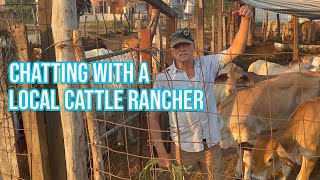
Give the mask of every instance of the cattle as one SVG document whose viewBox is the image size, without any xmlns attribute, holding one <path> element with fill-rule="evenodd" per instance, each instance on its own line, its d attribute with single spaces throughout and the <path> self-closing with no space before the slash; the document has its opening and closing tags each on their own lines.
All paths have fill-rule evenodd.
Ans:
<svg viewBox="0 0 320 180">
<path fill-rule="evenodd" d="M 233 63 L 228 63 L 224 68 L 220 70 L 218 76 L 216 77 L 215 84 L 215 99 L 218 105 L 226 96 L 227 96 L 233 92 L 237 88 L 250 86 L 254 83 L 244 70 L 240 67 Z"/>
<path fill-rule="evenodd" d="M 306 67 L 312 71 L 316 71 L 314 72 L 320 71 L 320 56 L 306 55 L 308 56 L 304 56 L 298 61 L 294 61 L 289 64 L 289 67 L 295 67 L 299 66 L 299 62 L 301 67 L 302 65 Z"/>
<path fill-rule="evenodd" d="M 318 27 L 317 23 L 316 23 L 312 21 L 307 21 L 301 24 L 301 32 L 300 41 L 302 42 L 306 42 L 310 43 L 313 42 L 317 42 L 319 38 L 318 31 Z"/>
<path fill-rule="evenodd" d="M 277 21 L 269 21 L 267 26 L 267 30 L 266 34 L 267 42 L 270 39 L 277 39 L 278 35 L 279 35 L 280 38 L 280 34 L 278 34 L 278 25 Z M 279 28 L 280 30 L 280 27 Z"/>
<path fill-rule="evenodd" d="M 253 84 L 264 80 L 272 78 L 276 76 L 269 76 L 258 75 L 254 73 L 250 72 L 246 73 L 242 68 L 233 63 L 228 63 L 224 68 L 220 70 L 218 75 L 215 81 L 215 99 L 218 105 L 226 96 L 227 96 L 236 91 L 236 89 L 253 86 Z"/>
<path fill-rule="evenodd" d="M 242 143 L 254 145 L 261 132 L 278 129 L 289 117 L 294 110 L 303 100 L 314 97 L 318 97 L 320 95 L 319 89 L 320 73 L 308 71 L 302 71 L 304 72 L 289 73 L 280 75 L 272 79 L 266 80 L 255 84 L 251 87 L 240 89 L 236 92 L 229 95 L 222 101 L 219 107 L 220 118 L 224 121 L 224 126 L 221 132 L 221 147 L 225 149 L 233 145 L 238 145 Z M 246 150 L 244 151 L 239 151 L 240 154 L 244 153 L 244 159 L 243 159 L 245 168 L 244 177 L 249 179 L 251 171 L 251 153 Z M 241 166 L 242 160 L 238 158 L 237 177 L 242 174 Z"/>
<path fill-rule="evenodd" d="M 294 162 L 302 166 L 296 179 L 299 180 L 304 179 L 308 179 L 320 154 L 320 102 L 320 98 L 313 98 L 306 101 L 297 108 L 283 127 L 275 132 L 271 135 L 260 136 L 253 148 L 253 155 L 255 167 L 252 177 L 256 179 L 264 180 L 270 175 L 273 170 L 278 169 L 282 166 L 283 168 L 283 173 L 281 179 L 286 179 L 290 173 L 291 169 L 294 168 Z"/>
<path fill-rule="evenodd" d="M 301 66 L 289 67 L 283 66 L 275 63 L 264 61 L 266 60 L 257 60 L 249 66 L 248 71 L 249 72 L 253 72 L 259 75 L 277 75 L 285 73 L 294 72 L 298 72 L 304 70 L 306 70 L 311 67 L 302 65 Z"/>
<path fill-rule="evenodd" d="M 282 41 L 293 41 L 294 24 L 294 22 L 293 21 L 289 21 L 289 22 L 284 24 L 282 30 Z"/>
<path fill-rule="evenodd" d="M 105 120 L 119 124 L 133 114 L 132 112 L 126 112 L 126 111 L 122 113 L 118 112 L 95 112 L 95 118 Z M 111 90 L 117 88 L 127 89 L 128 88 L 134 88 L 134 85 L 120 84 L 95 84 L 91 81 L 90 85 L 92 89 L 93 88 L 98 88 L 109 89 Z M 105 58 L 94 62 L 134 62 L 134 60 L 132 56 L 122 55 L 117 55 L 119 56 L 114 56 L 109 58 Z M 94 49 L 89 51 L 85 51 L 85 54 L 86 58 L 96 57 L 99 56 L 108 54 L 113 53 L 113 51 L 103 48 L 99 48 L 101 49 Z M 118 146 L 122 149 L 125 145 L 124 137 L 123 135 L 123 131 L 118 129 L 117 134 L 117 138 Z M 99 135 L 105 134 L 107 127 L 106 123 L 101 122 L 103 121 L 98 121 L 99 131 Z M 133 144 L 137 141 L 136 140 L 132 131 L 132 128 L 127 128 L 128 137 L 130 143 Z M 92 73 L 91 68 L 90 69 L 90 75 L 92 75 Z"/>
</svg>

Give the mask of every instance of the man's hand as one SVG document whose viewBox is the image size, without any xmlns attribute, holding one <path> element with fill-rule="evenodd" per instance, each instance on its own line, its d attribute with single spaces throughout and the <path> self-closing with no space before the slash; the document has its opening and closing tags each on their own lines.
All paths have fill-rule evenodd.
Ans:
<svg viewBox="0 0 320 180">
<path fill-rule="evenodd" d="M 171 168 L 171 164 L 170 161 L 173 160 L 172 155 L 167 153 L 162 155 L 159 154 L 159 165 L 161 168 L 165 168 L 169 169 Z"/>
<path fill-rule="evenodd" d="M 238 10 L 232 12 L 233 15 L 239 14 L 237 15 L 250 19 L 252 18 L 253 14 L 250 8 L 246 5 L 244 6 L 243 6 Z"/>
</svg>

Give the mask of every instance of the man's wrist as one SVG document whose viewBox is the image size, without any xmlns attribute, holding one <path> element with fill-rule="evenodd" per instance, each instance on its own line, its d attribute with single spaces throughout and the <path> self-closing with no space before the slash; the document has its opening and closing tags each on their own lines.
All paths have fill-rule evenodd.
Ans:
<svg viewBox="0 0 320 180">
<path fill-rule="evenodd" d="M 248 23 L 251 19 L 251 17 L 245 17 L 243 15 L 241 21 L 248 21 Z"/>
</svg>

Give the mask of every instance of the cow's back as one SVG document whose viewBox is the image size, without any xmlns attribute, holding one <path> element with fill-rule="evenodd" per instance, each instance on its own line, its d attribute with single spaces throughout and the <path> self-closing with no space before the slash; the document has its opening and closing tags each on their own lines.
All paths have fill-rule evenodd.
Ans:
<svg viewBox="0 0 320 180">
<path fill-rule="evenodd" d="M 253 72 L 259 75 L 277 75 L 285 73 L 297 72 L 308 69 L 304 66 L 289 67 L 274 63 L 265 61 L 266 60 L 257 60 L 257 61 L 251 64 L 248 69 L 248 72 Z"/>
<path fill-rule="evenodd" d="M 291 131 L 294 138 L 301 148 L 311 150 L 310 152 L 314 151 L 315 152 L 319 152 L 320 134 L 320 98 L 313 98 L 308 100 L 307 100 L 296 109 L 290 118 L 290 120 L 286 128 L 290 128 Z"/>
<path fill-rule="evenodd" d="M 254 131 L 258 136 L 260 132 L 277 129 L 286 121 L 295 109 L 303 100 L 319 96 L 319 85 L 320 77 L 318 74 L 306 73 L 287 73 L 289 74 L 284 74 L 269 80 L 258 83 L 252 87 L 241 90 L 229 96 L 220 103 L 219 110 L 221 116 L 225 123 L 225 128 L 230 128 L 235 139 L 239 136 L 239 129 L 243 130 L 243 133 L 240 132 L 242 138 L 241 142 L 249 140 L 251 137 L 247 136 L 257 137 L 246 133 L 249 131 Z"/>
</svg>

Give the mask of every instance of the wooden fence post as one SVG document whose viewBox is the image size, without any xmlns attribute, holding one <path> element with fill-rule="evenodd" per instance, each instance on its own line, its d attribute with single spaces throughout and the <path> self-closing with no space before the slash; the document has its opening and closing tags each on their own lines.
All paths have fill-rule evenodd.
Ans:
<svg viewBox="0 0 320 180">
<path fill-rule="evenodd" d="M 40 180 L 51 179 L 49 167 L 48 154 L 48 147 L 47 142 L 46 127 L 44 117 L 44 112 L 31 112 L 29 109 L 28 111 L 22 112 L 22 116 L 23 120 L 25 137 L 26 137 L 30 175 L 32 179 L 38 179 Z M 30 62 L 33 58 L 32 59 L 33 53 L 33 49 L 29 45 L 28 39 L 27 37 L 26 26 L 22 24 L 12 27 L 13 32 L 12 34 L 17 45 L 18 53 L 18 59 L 22 62 Z M 26 89 L 31 89 L 32 86 L 28 84 L 25 84 L 21 86 Z"/>
<path fill-rule="evenodd" d="M 222 21 L 223 29 L 223 37 L 222 41 L 223 39 L 223 44 L 222 49 L 225 50 L 226 49 L 227 37 L 227 29 L 226 25 L 227 27 L 226 18 L 228 17 L 222 16 L 223 17 Z"/>
<path fill-rule="evenodd" d="M 216 16 L 212 15 L 212 34 L 211 49 L 211 53 L 215 53 L 215 27 L 216 27 L 215 23 L 216 23 L 215 17 Z"/>
<path fill-rule="evenodd" d="M 197 54 L 201 56 L 204 55 L 204 13 L 205 1 L 203 0 L 198 0 L 198 9 L 197 26 L 197 42 L 199 53 Z"/>
<path fill-rule="evenodd" d="M 156 30 L 157 37 L 156 41 L 156 43 L 157 41 L 156 46 L 158 50 L 157 56 L 157 60 L 159 60 L 159 62 L 157 62 L 155 61 L 152 66 L 153 66 L 153 69 L 154 75 L 159 72 L 163 70 L 164 65 L 163 58 L 163 47 L 162 36 L 161 27 L 159 23 Z"/>
<path fill-rule="evenodd" d="M 21 178 L 19 162 L 20 159 L 17 153 L 17 146 L 16 142 L 18 138 L 16 135 L 16 130 L 14 124 L 14 117 L 13 113 L 8 111 L 8 92 L 7 90 L 10 86 L 8 78 L 8 65 L 12 59 L 5 58 L 5 53 L 10 53 L 10 47 L 0 47 L 0 59 L 1 57 L 0 66 L 1 69 L 0 73 L 1 81 L 0 85 L 2 90 L 0 92 L 0 125 L 1 123 L 0 130 L 0 179 L 4 180 L 8 180 L 17 179 Z M 12 52 L 13 54 L 13 49 Z"/>
<path fill-rule="evenodd" d="M 63 180 L 67 179 L 66 174 L 66 167 L 65 158 L 64 143 L 60 113 L 61 112 L 49 112 L 45 112 L 46 126 L 48 142 L 48 153 L 50 154 L 49 159 L 51 173 L 50 174 L 54 175 L 55 179 L 59 179 Z M 38 4 L 39 10 L 39 26 L 41 33 L 41 41 L 42 57 L 42 61 L 55 62 L 56 58 L 55 57 L 55 49 L 53 45 L 53 40 L 51 24 L 52 16 L 52 0 L 39 0 Z M 57 85 L 53 84 L 49 84 L 44 86 L 45 88 L 52 89 L 52 88 L 57 90 Z M 58 94 L 56 98 L 58 101 Z"/>
<path fill-rule="evenodd" d="M 217 50 L 219 54 L 222 51 L 223 47 L 223 16 L 222 12 L 223 0 L 218 0 L 217 21 L 218 28 L 217 29 L 218 33 L 218 37 Z"/>
<path fill-rule="evenodd" d="M 87 125 L 90 143 L 90 145 L 92 152 L 92 157 L 94 173 L 94 179 L 96 180 L 105 179 L 105 174 L 102 172 L 105 171 L 104 164 L 102 156 L 101 144 L 99 138 L 98 129 L 98 125 L 96 121 L 94 121 L 94 117 L 93 112 L 86 111 L 86 112 L 82 113 L 84 114 Z M 80 30 L 74 30 L 73 33 L 73 42 L 75 49 L 74 47 L 77 62 L 81 62 L 85 59 L 85 55 L 82 46 L 81 35 Z M 79 86 L 83 89 L 89 89 L 88 85 L 84 84 L 82 84 Z"/>
<path fill-rule="evenodd" d="M 294 26 L 293 45 L 293 61 L 297 61 L 299 57 L 299 50 L 298 46 L 299 40 L 299 17 L 295 16 L 293 16 Z"/>
<path fill-rule="evenodd" d="M 152 74 L 152 67 L 151 69 L 152 61 L 152 56 L 150 50 L 149 52 L 151 45 L 151 34 L 150 29 L 143 29 L 140 31 L 141 37 L 140 43 L 139 45 L 139 49 L 141 49 L 140 58 L 140 62 L 147 62 L 148 64 L 148 68 L 150 73 Z M 150 136 L 149 132 L 145 131 L 143 131 L 140 136 L 143 137 L 148 137 L 148 139 L 144 138 L 141 138 L 141 143 L 140 147 L 143 149 L 139 152 L 141 152 L 142 156 L 149 156 L 150 154 L 150 152 L 145 150 L 146 149 L 141 147 L 148 147 L 148 145 L 147 141 L 150 140 Z M 147 118 L 147 112 L 143 112 L 141 116 L 140 122 L 141 128 L 149 130 L 148 125 L 149 118 Z M 149 89 L 151 88 L 151 84 L 148 85 L 144 83 L 143 88 Z M 143 159 L 142 166 L 143 168 L 145 164 L 144 160 Z M 152 149 L 149 150 L 152 151 Z"/>
<path fill-rule="evenodd" d="M 165 62 L 167 65 L 171 65 L 173 61 L 173 58 L 171 52 L 169 51 L 170 49 L 170 45 L 169 40 L 173 32 L 174 33 L 176 30 L 176 22 L 175 18 L 167 18 L 166 23 L 166 55 Z"/>
<path fill-rule="evenodd" d="M 67 84 L 58 84 L 59 101 L 61 105 L 62 104 L 60 112 L 61 116 L 63 135 L 64 139 L 67 174 L 67 179 L 78 180 L 87 179 L 87 167 L 85 147 L 85 137 L 84 124 L 82 116 L 80 112 L 67 112 L 64 108 L 64 91 L 68 88 L 77 88 L 76 86 L 72 86 Z M 53 36 L 55 44 L 56 54 L 56 62 L 64 62 L 68 61 L 71 62 L 75 60 L 75 54 L 73 49 L 72 38 L 72 31 L 77 29 L 76 12 L 76 6 L 75 1 L 56 0 L 52 2 L 52 24 Z"/>
<path fill-rule="evenodd" d="M 277 14 L 277 39 L 280 40 L 281 40 L 280 27 L 281 23 L 280 25 L 280 16 L 281 15 Z"/>
<path fill-rule="evenodd" d="M 104 24 L 105 31 L 106 35 L 108 34 L 107 25 L 104 17 L 104 13 L 103 12 L 101 13 Z"/>
<path fill-rule="evenodd" d="M 247 46 L 251 46 L 253 45 L 254 35 L 254 31 L 255 15 L 255 8 L 251 7 L 249 8 L 252 10 L 253 14 L 253 16 L 250 20 L 249 32 L 248 35 Z"/>
<path fill-rule="evenodd" d="M 230 45 L 234 42 L 233 41 L 235 36 L 235 15 L 231 15 L 231 19 L 229 32 L 230 32 L 229 37 L 230 43 L 229 41 Z"/>
</svg>

